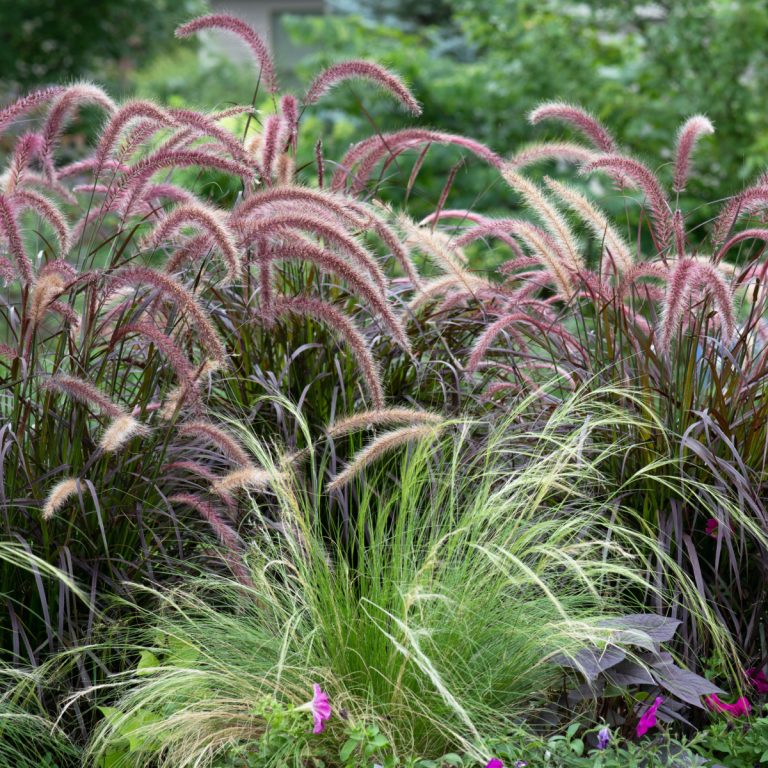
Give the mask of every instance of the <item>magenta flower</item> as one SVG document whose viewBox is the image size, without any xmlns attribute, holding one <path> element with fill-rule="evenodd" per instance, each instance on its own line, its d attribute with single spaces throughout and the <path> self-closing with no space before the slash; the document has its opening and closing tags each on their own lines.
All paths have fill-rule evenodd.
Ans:
<svg viewBox="0 0 768 768">
<path fill-rule="evenodd" d="M 609 743 L 611 739 L 611 733 L 609 728 L 605 726 L 598 732 L 597 739 L 597 749 L 602 750 L 606 748 Z"/>
<path fill-rule="evenodd" d="M 705 527 L 705 531 L 706 535 L 717 539 L 718 521 L 713 518 L 709 518 L 706 522 Z"/>
<path fill-rule="evenodd" d="M 747 668 L 745 672 L 747 679 L 759 694 L 763 694 L 768 693 L 768 679 L 765 673 L 762 669 L 754 668 Z"/>
<path fill-rule="evenodd" d="M 487 763 L 486 768 L 504 768 L 503 764 L 501 760 L 497 758 L 493 758 Z"/>
<path fill-rule="evenodd" d="M 636 727 L 636 733 L 638 738 L 643 736 L 651 729 L 657 725 L 656 712 L 665 699 L 660 696 L 655 699 L 654 703 L 647 708 L 640 718 Z"/>
<path fill-rule="evenodd" d="M 313 684 L 314 695 L 311 702 L 309 702 L 309 708 L 312 714 L 314 723 L 313 733 L 316 734 L 322 733 L 325 727 L 324 723 L 331 718 L 331 709 L 328 697 L 319 684 Z"/>
<path fill-rule="evenodd" d="M 751 709 L 750 705 L 746 697 L 740 697 L 737 701 L 732 704 L 723 701 L 715 694 L 703 698 L 709 708 L 716 712 L 727 714 L 733 717 L 745 717 L 749 716 Z"/>
</svg>

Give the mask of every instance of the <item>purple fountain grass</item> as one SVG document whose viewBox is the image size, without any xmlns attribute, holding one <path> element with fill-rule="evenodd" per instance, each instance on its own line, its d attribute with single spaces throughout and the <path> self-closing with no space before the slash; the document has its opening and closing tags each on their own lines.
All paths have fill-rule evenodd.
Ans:
<svg viewBox="0 0 768 768">
<path fill-rule="evenodd" d="M 259 69 L 260 82 L 263 82 L 268 92 L 273 93 L 277 92 L 277 83 L 274 65 L 267 46 L 262 38 L 246 23 L 240 19 L 229 14 L 220 13 L 200 16 L 176 28 L 175 34 L 177 38 L 186 38 L 199 31 L 209 29 L 217 29 L 229 32 L 240 38 L 248 47 Z"/>
<path fill-rule="evenodd" d="M 144 100 L 134 100 L 121 105 L 111 116 L 102 130 L 99 142 L 93 157 L 94 169 L 98 171 L 104 164 L 114 150 L 124 129 L 133 121 L 142 120 L 148 125 L 153 125 L 169 127 L 174 126 L 174 121 L 166 111 L 152 102 Z"/>
<path fill-rule="evenodd" d="M 650 208 L 650 214 L 659 249 L 664 250 L 669 243 L 672 227 L 670 206 L 661 184 L 653 172 L 640 162 L 632 158 L 616 154 L 610 154 L 597 158 L 581 168 L 584 174 L 596 171 L 605 171 L 625 183 L 629 182 L 644 193 Z"/>
<path fill-rule="evenodd" d="M 30 308 L 31 330 L 39 325 L 51 304 L 57 299 L 65 289 L 66 285 L 65 281 L 60 274 L 54 272 L 38 277 L 33 286 L 30 298 Z"/>
<path fill-rule="evenodd" d="M 505 315 L 491 323 L 476 340 L 466 364 L 466 372 L 470 374 L 475 372 L 482 361 L 486 356 L 493 342 L 504 331 L 510 332 L 521 341 L 521 335 L 512 328 L 515 324 L 532 325 L 536 326 L 538 330 L 543 330 L 530 314 L 523 312 L 513 312 L 513 313 Z"/>
<path fill-rule="evenodd" d="M 28 112 L 41 105 L 49 102 L 60 94 L 65 90 L 64 86 L 51 86 L 34 91 L 18 99 L 9 105 L 0 110 L 0 131 L 4 130 L 7 126 Z"/>
<path fill-rule="evenodd" d="M 673 189 L 677 194 L 685 190 L 690 169 L 691 156 L 697 142 L 702 136 L 714 134 L 714 127 L 710 120 L 702 115 L 695 115 L 687 120 L 682 126 L 679 132 L 675 155 Z"/>
<path fill-rule="evenodd" d="M 311 233 L 334 245 L 348 255 L 354 262 L 368 271 L 377 286 L 384 292 L 386 280 L 380 266 L 373 255 L 353 236 L 347 233 L 328 217 L 322 218 L 316 215 L 288 213 L 263 219 L 250 218 L 240 226 L 241 244 L 246 246 L 257 240 L 283 233 L 289 233 L 293 229 Z"/>
<path fill-rule="evenodd" d="M 79 480 L 73 477 L 69 477 L 60 481 L 50 490 L 42 509 L 42 519 L 49 522 L 64 506 L 72 497 L 80 494 L 81 485 Z"/>
<path fill-rule="evenodd" d="M 281 98 L 279 108 L 288 129 L 289 141 L 290 146 L 295 150 L 297 145 L 299 117 L 298 106 L 298 102 L 295 96 L 291 94 L 286 94 Z"/>
<path fill-rule="evenodd" d="M 367 219 L 372 217 L 372 213 L 359 204 L 343 195 L 299 185 L 287 185 L 259 190 L 239 203 L 232 212 L 233 220 L 244 221 L 252 214 L 261 215 L 258 209 L 266 207 L 268 213 L 272 214 L 284 212 L 286 205 L 297 208 L 296 213 L 307 212 L 311 215 L 320 216 L 332 213 L 343 221 L 355 227 L 364 227 Z"/>
<path fill-rule="evenodd" d="M 60 253 L 65 255 L 69 250 L 71 243 L 70 228 L 63 213 L 54 202 L 39 193 L 25 189 L 16 189 L 11 198 L 12 202 L 17 211 L 22 210 L 32 210 L 49 223 L 56 235 L 58 242 Z"/>
<path fill-rule="evenodd" d="M 290 297 L 281 297 L 275 301 L 275 311 L 277 319 L 289 314 L 313 319 L 325 325 L 342 341 L 348 344 L 359 366 L 375 408 L 383 408 L 384 404 L 383 386 L 377 364 L 368 349 L 365 339 L 349 318 L 329 303 L 319 299 L 304 295 Z"/>
<path fill-rule="evenodd" d="M 583 269 L 584 265 L 580 255 L 580 247 L 570 227 L 562 215 L 538 186 L 507 165 L 502 170 L 502 176 L 509 185 L 521 195 L 527 207 L 532 210 L 551 234 L 557 244 L 569 268 L 578 271 Z"/>
<path fill-rule="evenodd" d="M 667 293 L 661 320 L 660 344 L 664 350 L 669 350 L 672 337 L 682 322 L 685 302 L 691 299 L 693 293 L 698 290 L 707 290 L 717 309 L 723 335 L 723 341 L 727 343 L 734 337 L 736 326 L 731 291 L 715 266 L 699 262 L 694 259 L 681 259 L 673 268 L 669 279 Z"/>
<path fill-rule="evenodd" d="M 536 163 L 554 160 L 565 161 L 578 164 L 589 162 L 597 157 L 597 153 L 581 145 L 570 142 L 542 142 L 528 145 L 515 153 L 508 162 L 509 166 L 518 171 Z"/>
<path fill-rule="evenodd" d="M 280 114 L 272 114 L 265 119 L 262 134 L 262 138 L 259 149 L 261 177 L 264 183 L 271 184 L 276 158 L 285 149 L 290 133 L 290 128 Z"/>
<path fill-rule="evenodd" d="M 383 434 L 376 438 L 356 454 L 347 466 L 333 478 L 327 486 L 328 492 L 333 492 L 350 483 L 353 479 L 385 454 L 397 448 L 419 441 L 436 438 L 440 431 L 439 425 L 432 424 L 410 425 Z"/>
<path fill-rule="evenodd" d="M 715 254 L 712 259 L 713 263 L 717 264 L 721 262 L 724 257 L 728 252 L 732 248 L 739 243 L 749 239 L 761 240 L 768 243 L 768 229 L 756 228 L 751 228 L 742 231 L 734 235 L 726 242 L 722 246 Z"/>
<path fill-rule="evenodd" d="M 241 277 L 243 267 L 241 257 L 237 247 L 234 234 L 230 231 L 225 212 L 200 202 L 187 202 L 176 206 L 162 218 L 152 231 L 144 237 L 139 247 L 152 250 L 174 237 L 184 225 L 194 225 L 209 236 L 223 257 L 226 269 L 226 282 L 230 283 Z"/>
<path fill-rule="evenodd" d="M 314 79 L 304 97 L 304 104 L 314 104 L 333 87 L 341 82 L 351 79 L 365 79 L 375 84 L 393 96 L 407 111 L 416 116 L 420 115 L 422 111 L 421 107 L 403 81 L 395 74 L 381 65 L 363 60 L 349 60 L 335 64 L 324 70 Z"/>
<path fill-rule="evenodd" d="M 740 218 L 768 208 L 768 184 L 761 180 L 755 185 L 747 188 L 731 198 L 721 211 L 715 220 L 712 230 L 712 241 L 719 246 L 731 233 L 733 228 Z"/>
<path fill-rule="evenodd" d="M 16 270 L 11 262 L 7 259 L 3 257 L 0 257 L 0 279 L 5 286 L 16 277 Z"/>
<path fill-rule="evenodd" d="M 54 153 L 56 144 L 72 113 L 79 107 L 85 104 L 92 104 L 100 107 L 109 114 L 113 113 L 116 109 L 116 105 L 103 89 L 90 83 L 82 82 L 67 87 L 54 97 L 44 125 L 41 132 L 42 139 L 41 158 L 46 176 L 50 178 L 55 178 L 54 163 Z"/>
<path fill-rule="evenodd" d="M 33 281 L 32 265 L 25 251 L 14 208 L 12 202 L 5 196 L 0 193 L 0 226 L 3 235 L 8 242 L 10 253 L 13 257 L 20 277 L 25 285 L 30 285 Z"/>
<path fill-rule="evenodd" d="M 381 318 L 402 348 L 406 350 L 410 350 L 410 344 L 400 319 L 394 314 L 385 296 L 378 289 L 359 274 L 353 265 L 330 251 L 307 241 L 291 241 L 282 244 L 263 256 L 271 261 L 296 260 L 310 261 L 323 271 L 333 274 L 340 278 L 362 299 L 369 304 L 374 313 Z"/>
<path fill-rule="evenodd" d="M 613 261 L 618 272 L 623 272 L 631 268 L 634 260 L 629 247 L 625 240 L 610 223 L 607 217 L 583 195 L 572 187 L 545 176 L 544 181 L 548 188 L 586 223 L 603 247 L 607 250 Z"/>
<path fill-rule="evenodd" d="M 38 133 L 30 132 L 23 135 L 16 141 L 10 161 L 5 184 L 5 191 L 6 195 L 12 195 L 22 181 L 24 174 L 28 169 L 30 162 L 41 153 L 43 145 L 42 138 Z"/>
<path fill-rule="evenodd" d="M 331 182 L 331 187 L 335 192 L 343 189 L 355 165 L 363 161 L 365 168 L 353 177 L 355 188 L 364 183 L 372 168 L 386 155 L 394 156 L 405 150 L 425 144 L 453 145 L 467 150 L 494 167 L 501 168 L 504 161 L 500 156 L 481 143 L 462 136 L 421 128 L 411 128 L 391 133 L 378 134 L 355 144 L 341 160 Z"/>
<path fill-rule="evenodd" d="M 167 111 L 175 123 L 181 127 L 192 128 L 198 136 L 217 139 L 221 145 L 231 157 L 247 166 L 252 162 L 241 141 L 230 132 L 218 125 L 215 119 L 196 110 L 177 108 L 171 108 Z"/>
<path fill-rule="evenodd" d="M 424 424 L 438 424 L 443 422 L 444 418 L 441 414 L 428 411 L 400 407 L 380 410 L 358 412 L 350 416 L 337 420 L 326 429 L 326 434 L 332 438 L 337 438 L 362 429 L 370 429 L 381 426 L 390 426 Z"/>
<path fill-rule="evenodd" d="M 180 493 L 169 497 L 169 502 L 176 504 L 181 504 L 189 506 L 197 511 L 203 519 L 207 521 L 218 538 L 221 544 L 233 553 L 239 552 L 242 548 L 242 541 L 234 528 L 225 521 L 211 503 L 194 494 Z"/>
<path fill-rule="evenodd" d="M 211 422 L 198 420 L 184 423 L 179 426 L 177 431 L 178 437 L 187 437 L 199 440 L 201 439 L 213 445 L 228 459 L 239 467 L 251 466 L 252 462 L 245 450 L 237 440 L 225 429 Z"/>
<path fill-rule="evenodd" d="M 42 382 L 41 386 L 45 389 L 61 392 L 77 402 L 96 408 L 100 413 L 107 416 L 111 419 L 116 419 L 125 415 L 124 408 L 114 403 L 91 383 L 83 379 L 61 373 L 57 373 Z"/>
<path fill-rule="evenodd" d="M 154 174 L 163 169 L 177 169 L 182 167 L 195 166 L 219 170 L 247 180 L 252 179 L 253 173 L 251 168 L 237 161 L 210 154 L 198 149 L 194 150 L 187 149 L 171 150 L 161 148 L 138 161 L 124 174 L 117 184 L 113 184 L 104 204 L 108 209 L 119 195 L 122 201 L 120 208 L 125 213 L 130 212 L 133 202 L 138 199 Z"/>
<path fill-rule="evenodd" d="M 533 110 L 528 117 L 530 123 L 535 125 L 545 120 L 555 120 L 569 124 L 585 136 L 599 151 L 607 153 L 616 153 L 617 147 L 615 140 L 603 125 L 593 115 L 581 108 L 562 102 L 550 102 L 541 105 Z"/>
<path fill-rule="evenodd" d="M 187 314 L 196 328 L 202 345 L 216 361 L 223 362 L 226 358 L 226 353 L 217 332 L 195 296 L 173 277 L 148 267 L 130 266 L 110 274 L 109 287 L 104 300 L 124 287 L 149 286 L 172 299 L 177 305 L 180 311 Z"/>
<path fill-rule="evenodd" d="M 174 370 L 180 382 L 192 387 L 195 379 L 195 372 L 193 367 L 182 350 L 171 337 L 155 325 L 146 321 L 123 324 L 116 328 L 109 342 L 109 347 L 112 348 L 119 342 L 129 335 L 137 335 L 148 339 L 167 358 Z"/>
<path fill-rule="evenodd" d="M 211 255 L 213 248 L 213 244 L 209 235 L 204 234 L 194 236 L 179 244 L 164 265 L 164 271 L 168 274 L 174 274 L 180 271 L 183 263 L 188 261 L 194 263 L 202 262 L 207 256 Z"/>
</svg>

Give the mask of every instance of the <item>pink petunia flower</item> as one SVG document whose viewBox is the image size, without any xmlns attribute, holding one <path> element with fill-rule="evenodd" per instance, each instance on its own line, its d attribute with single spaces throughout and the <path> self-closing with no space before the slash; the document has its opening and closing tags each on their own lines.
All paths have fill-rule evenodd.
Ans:
<svg viewBox="0 0 768 768">
<path fill-rule="evenodd" d="M 745 672 L 747 678 L 750 683 L 759 694 L 763 694 L 768 693 L 768 679 L 763 669 L 755 668 L 749 668 L 745 670 Z"/>
<path fill-rule="evenodd" d="M 713 518 L 709 518 L 706 522 L 705 527 L 705 531 L 706 535 L 717 539 L 718 521 Z"/>
<path fill-rule="evenodd" d="M 737 701 L 732 704 L 723 701 L 715 694 L 709 696 L 705 696 L 704 700 L 708 707 L 714 711 L 724 713 L 734 717 L 745 717 L 749 716 L 751 709 L 750 705 L 746 697 L 740 697 Z"/>
<path fill-rule="evenodd" d="M 665 699 L 660 696 L 655 699 L 654 703 L 649 706 L 640 718 L 636 727 L 636 733 L 638 738 L 643 736 L 651 729 L 657 725 L 656 712 Z"/>
<path fill-rule="evenodd" d="M 504 768 L 503 764 L 501 760 L 496 758 L 493 758 L 487 763 L 486 768 Z"/>
<path fill-rule="evenodd" d="M 313 688 L 314 694 L 312 700 L 298 707 L 296 711 L 308 711 L 312 713 L 314 723 L 313 730 L 313 734 L 320 734 L 325 728 L 325 721 L 329 720 L 331 716 L 331 709 L 328 697 L 319 684 L 313 684 Z"/>
</svg>

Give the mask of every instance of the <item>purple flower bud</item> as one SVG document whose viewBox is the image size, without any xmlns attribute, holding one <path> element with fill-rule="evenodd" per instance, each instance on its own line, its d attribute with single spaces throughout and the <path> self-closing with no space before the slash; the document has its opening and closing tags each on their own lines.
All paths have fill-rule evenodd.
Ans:
<svg viewBox="0 0 768 768">
<path fill-rule="evenodd" d="M 598 732 L 597 739 L 597 748 L 600 750 L 604 750 L 607 746 L 611 739 L 611 733 L 609 728 L 605 726 Z"/>
</svg>

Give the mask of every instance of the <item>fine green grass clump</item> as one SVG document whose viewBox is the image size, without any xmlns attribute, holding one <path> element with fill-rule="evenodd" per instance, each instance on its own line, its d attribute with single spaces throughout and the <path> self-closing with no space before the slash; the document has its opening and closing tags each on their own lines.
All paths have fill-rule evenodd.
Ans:
<svg viewBox="0 0 768 768">
<path fill-rule="evenodd" d="M 323 479 L 328 452 L 312 445 L 307 471 L 297 476 L 254 439 L 250 446 L 272 477 L 272 494 L 254 496 L 254 513 L 273 522 L 253 536 L 248 552 L 249 579 L 219 578 L 206 573 L 170 592 L 154 593 L 141 668 L 117 683 L 119 695 L 91 746 L 94 755 L 121 755 L 125 765 L 144 765 L 151 759 L 163 766 L 211 765 L 237 746 L 266 751 L 273 715 L 311 700 L 314 683 L 329 694 L 333 715 L 321 737 L 309 734 L 308 719 L 272 757 L 296 765 L 309 754 L 339 766 L 338 751 L 356 723 L 374 724 L 395 755 L 435 756 L 460 751 L 487 760 L 487 742 L 547 709 L 567 679 L 553 657 L 572 657 L 587 644 L 601 648 L 616 640 L 604 620 L 641 607 L 650 595 L 667 596 L 666 580 L 673 579 L 703 628 L 723 648 L 732 652 L 695 590 L 648 537 L 618 521 L 622 490 L 605 483 L 602 465 L 634 447 L 599 440 L 608 424 L 639 422 L 624 409 L 580 394 L 560 408 L 536 434 L 510 428 L 531 409 L 530 397 L 511 410 L 508 422 L 479 438 L 486 425 L 468 422 L 446 423 L 411 440 L 409 449 L 374 457 L 353 479 L 355 504 L 333 506 Z"/>
</svg>

